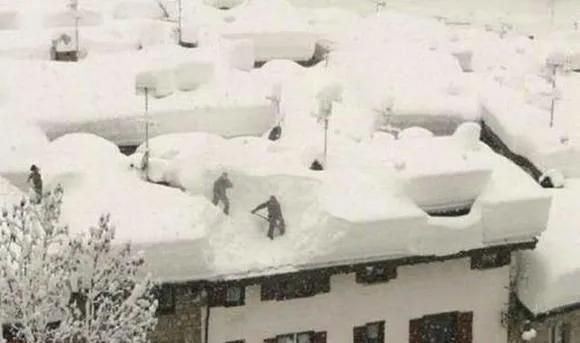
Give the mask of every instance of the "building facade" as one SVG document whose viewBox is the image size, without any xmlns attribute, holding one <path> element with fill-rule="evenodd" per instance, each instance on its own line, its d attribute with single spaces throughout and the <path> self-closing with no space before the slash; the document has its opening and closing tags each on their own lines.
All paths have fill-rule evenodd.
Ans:
<svg viewBox="0 0 580 343">
<path fill-rule="evenodd" d="M 512 250 L 533 248 L 535 242 L 530 242 L 476 250 L 443 257 L 422 257 L 360 263 L 249 278 L 233 278 L 177 285 L 166 285 L 160 294 L 160 307 L 159 324 L 152 338 L 154 343 L 176 342 L 191 343 L 294 343 L 303 342 L 362 343 L 407 342 L 411 343 L 436 342 L 464 343 L 508 342 L 508 330 L 507 314 L 510 300 L 510 265 Z"/>
</svg>

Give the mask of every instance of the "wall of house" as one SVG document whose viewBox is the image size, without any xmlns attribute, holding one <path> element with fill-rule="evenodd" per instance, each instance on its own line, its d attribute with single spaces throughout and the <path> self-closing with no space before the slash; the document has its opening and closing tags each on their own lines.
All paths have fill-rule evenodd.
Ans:
<svg viewBox="0 0 580 343">
<path fill-rule="evenodd" d="M 152 343 L 201 343 L 203 338 L 203 326 L 202 321 L 205 313 L 205 309 L 201 304 L 199 293 L 194 291 L 192 287 L 184 286 L 175 286 L 175 312 L 164 314 L 159 314 L 157 327 L 151 336 Z"/>
<path fill-rule="evenodd" d="M 370 322 L 385 320 L 385 342 L 409 342 L 409 320 L 429 314 L 454 311 L 474 311 L 473 343 L 507 342 L 507 330 L 501 325 L 501 310 L 507 308 L 509 296 L 509 266 L 485 270 L 471 270 L 469 258 L 448 261 L 399 267 L 397 278 L 386 283 L 367 285 L 356 284 L 354 273 L 332 276 L 330 293 L 320 294 L 313 297 L 281 301 L 261 302 L 260 297 L 260 286 L 246 286 L 245 306 L 236 307 L 215 307 L 211 309 L 208 343 L 222 343 L 244 338 L 247 343 L 262 343 L 263 339 L 281 334 L 313 330 L 327 332 L 327 343 L 351 343 L 353 339 L 353 327 Z"/>
</svg>

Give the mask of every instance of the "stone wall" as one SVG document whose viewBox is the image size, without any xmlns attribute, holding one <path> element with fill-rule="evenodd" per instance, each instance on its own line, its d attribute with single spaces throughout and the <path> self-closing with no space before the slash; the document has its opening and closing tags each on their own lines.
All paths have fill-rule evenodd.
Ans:
<svg viewBox="0 0 580 343">
<path fill-rule="evenodd" d="M 201 298 L 199 292 L 192 286 L 178 285 L 174 286 L 175 302 L 175 310 L 169 313 L 159 314 L 157 327 L 151 336 L 151 343 L 201 343 L 203 338 L 203 312 L 204 306 L 201 305 Z"/>
</svg>

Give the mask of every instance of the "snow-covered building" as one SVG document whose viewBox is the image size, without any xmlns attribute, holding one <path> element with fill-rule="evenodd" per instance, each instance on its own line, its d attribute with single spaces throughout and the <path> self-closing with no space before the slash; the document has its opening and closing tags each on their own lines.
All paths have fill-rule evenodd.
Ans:
<svg viewBox="0 0 580 343">
<path fill-rule="evenodd" d="M 536 335 L 532 342 L 546 343 L 559 342 L 576 342 L 580 337 L 580 291 L 578 287 L 580 264 L 577 259 L 578 243 L 577 214 L 580 207 L 580 191 L 578 179 L 568 179 L 562 189 L 553 189 L 553 204 L 547 229 L 542 235 L 536 251 L 523 253 L 518 257 L 520 268 L 517 280 L 517 288 L 518 306 L 514 309 L 515 321 L 521 325 L 513 329 L 513 341 L 518 343 L 524 330 L 521 326 L 526 320 L 530 321 L 530 325 L 535 331 Z"/>
<path fill-rule="evenodd" d="M 231 176 L 234 186 L 231 196 L 233 211 L 229 218 L 218 214 L 203 238 L 146 245 L 145 250 L 149 270 L 165 282 L 155 342 L 383 342 L 506 342 L 508 338 L 508 316 L 513 272 L 513 252 L 535 248 L 537 236 L 546 228 L 551 197 L 527 175 L 510 161 L 495 154 L 482 143 L 460 145 L 458 135 L 434 138 L 412 137 L 391 142 L 384 161 L 365 161 L 369 174 L 356 176 L 351 168 L 360 168 L 365 149 L 337 152 L 329 158 L 329 164 L 343 169 L 318 172 L 297 169 L 287 151 L 268 142 L 270 158 L 261 157 L 262 165 L 257 172 L 254 157 L 247 151 L 235 150 L 254 169 L 245 169 L 240 158 L 221 165 Z M 271 241 L 265 237 L 263 223 L 249 215 L 250 207 L 274 188 L 280 196 L 288 224 L 288 233 Z M 213 156 L 212 148 L 221 144 L 213 141 L 204 156 Z M 207 171 L 198 173 L 202 178 L 215 176 Z M 386 161 L 399 160 L 391 170 Z M 160 153 L 152 143 L 152 154 Z M 287 163 L 277 166 L 282 156 Z M 213 168 L 210 157 L 206 168 Z M 341 160 L 350 161 L 350 167 Z"/>
</svg>

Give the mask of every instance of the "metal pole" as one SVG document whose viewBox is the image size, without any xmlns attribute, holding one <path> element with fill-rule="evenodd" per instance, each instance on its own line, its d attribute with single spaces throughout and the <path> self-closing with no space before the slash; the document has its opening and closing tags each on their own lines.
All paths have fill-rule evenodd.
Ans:
<svg viewBox="0 0 580 343">
<path fill-rule="evenodd" d="M 148 104 L 148 88 L 145 88 L 145 176 L 146 180 L 149 180 L 149 175 L 148 171 L 149 167 L 149 125 Z"/>
<path fill-rule="evenodd" d="M 76 48 L 75 46 L 76 54 L 76 58 L 78 62 L 80 54 L 79 33 L 79 18 L 78 9 L 76 14 L 75 21 L 75 36 Z"/>
<path fill-rule="evenodd" d="M 550 27 L 553 31 L 554 24 L 555 10 L 555 6 L 556 0 L 552 0 L 551 3 L 551 12 Z"/>
<path fill-rule="evenodd" d="M 557 66 L 554 64 L 552 67 L 552 96 L 551 100 L 550 119 L 550 127 L 553 127 L 554 119 L 555 104 L 556 98 L 556 70 Z"/>
<path fill-rule="evenodd" d="M 178 0 L 178 32 L 179 30 L 178 36 L 179 44 L 181 44 L 182 40 L 182 0 Z"/>
<path fill-rule="evenodd" d="M 328 133 L 327 135 L 328 129 L 328 122 L 329 122 L 328 118 L 325 118 L 324 135 L 324 157 L 325 165 L 327 164 L 327 160 L 328 144 Z"/>
</svg>

